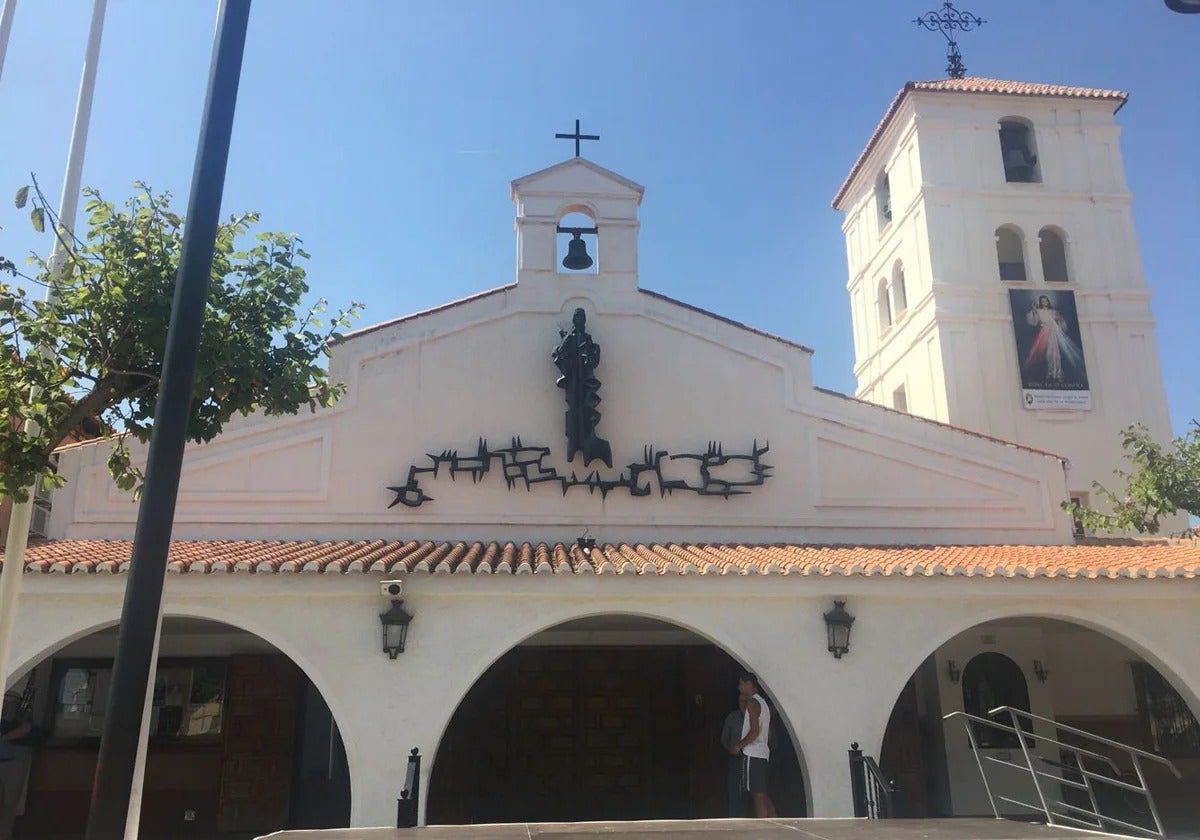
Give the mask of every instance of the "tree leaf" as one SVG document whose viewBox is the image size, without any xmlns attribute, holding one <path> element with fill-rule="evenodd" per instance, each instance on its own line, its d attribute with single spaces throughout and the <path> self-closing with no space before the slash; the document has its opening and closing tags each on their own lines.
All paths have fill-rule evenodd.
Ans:
<svg viewBox="0 0 1200 840">
<path fill-rule="evenodd" d="M 15 201 L 15 205 L 17 209 L 23 209 L 27 202 L 29 190 L 29 186 L 27 185 L 22 187 L 16 192 Z"/>
<path fill-rule="evenodd" d="M 45 228 L 44 219 L 44 208 L 37 206 L 32 209 L 30 216 L 33 228 L 39 233 L 43 233 Z"/>
</svg>

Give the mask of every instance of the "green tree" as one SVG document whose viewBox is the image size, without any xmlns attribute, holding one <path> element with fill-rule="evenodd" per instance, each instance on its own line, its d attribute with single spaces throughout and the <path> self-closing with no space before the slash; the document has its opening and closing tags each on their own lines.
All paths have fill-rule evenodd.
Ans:
<svg viewBox="0 0 1200 840">
<path fill-rule="evenodd" d="M 84 190 L 86 223 L 82 237 L 67 235 L 35 183 L 16 192 L 16 207 L 30 206 L 34 229 L 54 231 L 63 259 L 57 272 L 37 255 L 28 257 L 28 273 L 0 256 L 0 415 L 8 420 L 0 423 L 0 495 L 24 501 L 36 480 L 61 484 L 51 464 L 51 452 L 88 423 L 115 440 L 109 466 L 116 483 L 126 490 L 140 487 L 141 473 L 131 462 L 125 436 L 147 441 L 152 427 L 185 221 L 170 209 L 171 196 L 136 182 L 137 193 L 119 208 L 92 189 Z M 259 215 L 248 211 L 219 225 L 187 434 L 192 442 L 212 440 L 235 413 L 291 414 L 333 404 L 345 387 L 328 380 L 323 359 L 362 306 L 356 302 L 322 321 L 326 300 L 307 306 L 304 261 L 309 257 L 294 234 L 255 231 Z M 46 300 L 26 292 L 16 279 L 31 287 L 51 288 Z M 29 435 L 25 420 L 36 419 L 39 431 Z"/>
<path fill-rule="evenodd" d="M 1183 511 L 1193 517 L 1200 516 L 1200 423 L 1193 421 L 1192 427 L 1185 436 L 1173 440 L 1169 446 L 1164 446 L 1152 438 L 1147 428 L 1142 423 L 1131 426 L 1121 432 L 1125 458 L 1132 465 L 1132 469 L 1114 471 L 1123 489 L 1112 491 L 1097 482 L 1093 485 L 1105 511 L 1085 507 L 1074 501 L 1064 503 L 1064 507 L 1088 529 L 1105 530 L 1134 530 L 1140 533 L 1158 534 L 1161 518 Z"/>
</svg>

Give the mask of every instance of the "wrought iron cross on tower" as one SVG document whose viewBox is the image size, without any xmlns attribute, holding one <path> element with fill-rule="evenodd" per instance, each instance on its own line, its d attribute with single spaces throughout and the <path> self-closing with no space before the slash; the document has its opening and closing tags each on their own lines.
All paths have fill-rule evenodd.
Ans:
<svg viewBox="0 0 1200 840">
<path fill-rule="evenodd" d="M 600 140 L 599 135 L 586 135 L 580 133 L 580 119 L 575 119 L 575 129 L 574 134 L 560 133 L 555 134 L 556 139 L 573 139 L 575 142 L 575 156 L 580 157 L 580 140 Z"/>
<path fill-rule="evenodd" d="M 982 25 L 987 22 L 973 13 L 955 9 L 952 2 L 946 0 L 940 11 L 930 11 L 913 21 L 924 29 L 940 32 L 947 40 L 947 72 L 950 78 L 963 78 L 966 72 L 958 46 L 953 36 L 954 31 L 967 32 Z"/>
</svg>

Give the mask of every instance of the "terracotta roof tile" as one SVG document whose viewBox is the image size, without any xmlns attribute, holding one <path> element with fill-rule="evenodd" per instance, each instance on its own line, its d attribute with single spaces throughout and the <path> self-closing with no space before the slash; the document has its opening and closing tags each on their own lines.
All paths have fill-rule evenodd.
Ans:
<svg viewBox="0 0 1200 840">
<path fill-rule="evenodd" d="M 599 545 L 587 555 L 573 543 L 452 542 L 360 540 L 328 541 L 187 540 L 172 542 L 168 569 L 179 574 L 247 573 L 252 574 L 316 573 L 321 574 L 515 574 L 671 576 L 676 575 L 927 576 L 1094 579 L 1099 578 L 1200 578 L 1200 539 L 1143 541 L 1096 541 L 1071 545 L 912 545 L 856 546 L 851 545 L 622 543 Z M 130 541 L 80 540 L 33 540 L 27 551 L 26 572 L 49 574 L 114 574 L 128 570 Z"/>
<path fill-rule="evenodd" d="M 1115 90 L 971 77 L 957 79 L 943 79 L 907 82 L 892 100 L 851 169 L 832 200 L 832 205 L 836 210 L 853 182 L 908 94 L 913 91 L 1059 97 L 1102 100 L 1109 100 L 1117 103 L 1114 112 L 1120 109 L 1128 99 L 1128 93 Z"/>
</svg>

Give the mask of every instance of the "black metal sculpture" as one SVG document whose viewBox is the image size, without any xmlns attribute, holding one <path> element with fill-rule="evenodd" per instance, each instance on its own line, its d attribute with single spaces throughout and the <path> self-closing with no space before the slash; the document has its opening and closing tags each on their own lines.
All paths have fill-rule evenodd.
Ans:
<svg viewBox="0 0 1200 840">
<path fill-rule="evenodd" d="M 722 444 L 710 441 L 705 452 L 673 454 L 647 444 L 639 462 L 631 463 L 615 476 L 605 476 L 595 469 L 583 475 L 560 473 L 550 461 L 551 447 L 540 445 L 524 445 L 520 437 L 513 437 L 509 447 L 490 449 L 485 439 L 479 438 L 474 454 L 460 455 L 456 448 L 428 455 L 428 465 L 411 464 L 405 484 L 387 487 L 396 495 L 388 508 L 398 505 L 415 508 L 433 500 L 420 485 L 420 476 L 431 475 L 435 480 L 444 468 L 452 480 L 461 475 L 470 475 L 473 484 L 483 480 L 496 461 L 509 490 L 521 483 L 528 492 L 535 484 L 558 483 L 564 496 L 571 488 L 582 487 L 605 498 L 610 491 L 624 489 L 633 497 L 649 496 L 656 484 L 660 498 L 677 491 L 724 498 L 748 494 L 751 488 L 763 485 L 774 467 L 762 461 L 770 446 L 753 442 L 748 454 L 725 454 Z M 583 309 L 574 310 L 572 331 L 560 330 L 560 342 L 550 356 L 560 373 L 556 384 L 565 391 L 567 406 L 566 414 L 567 460 L 572 461 L 577 453 L 582 453 L 585 468 L 595 458 L 612 468 L 611 444 L 597 435 L 600 381 L 594 375 L 600 359 L 600 347 L 586 331 L 586 315 Z M 667 468 L 667 462 L 681 462 L 673 469 Z M 687 462 L 694 462 L 690 474 Z"/>
<path fill-rule="evenodd" d="M 558 387 L 564 389 L 567 404 L 566 417 L 567 461 L 573 461 L 577 452 L 581 453 L 585 467 L 597 458 L 612 468 L 611 446 L 608 441 L 599 437 L 595 430 L 602 414 L 596 408 L 601 401 L 598 392 L 601 383 L 594 375 L 600 359 L 600 347 L 585 330 L 586 314 L 582 308 L 576 308 L 573 315 L 573 327 L 571 331 L 560 330 L 560 343 L 550 356 L 561 373 L 557 380 Z"/>
<path fill-rule="evenodd" d="M 580 477 L 574 472 L 566 476 L 546 461 L 551 455 L 550 447 L 525 445 L 518 436 L 506 447 L 491 450 L 481 438 L 473 455 L 462 455 L 456 450 L 446 450 L 439 454 L 428 454 L 429 466 L 410 465 L 406 484 L 387 487 L 396 495 L 389 508 L 398 505 L 417 507 L 433 499 L 420 487 L 419 476 L 431 475 L 436 479 L 444 467 L 452 480 L 461 475 L 470 475 L 473 483 L 483 480 L 496 460 L 509 490 L 520 484 L 527 490 L 540 483 L 558 483 L 564 496 L 572 488 L 585 487 L 592 493 L 599 492 L 604 498 L 611 490 L 624 489 L 633 497 L 650 496 L 653 484 L 658 486 L 660 498 L 678 491 L 725 498 L 748 494 L 752 487 L 763 485 L 774 468 L 761 459 L 769 450 L 769 443 L 759 446 L 755 440 L 748 454 L 725 454 L 721 443 L 711 442 L 704 453 L 672 454 L 649 445 L 644 447 L 641 461 L 630 464 L 615 477 L 605 477 L 597 470 Z M 669 476 L 664 461 L 695 461 L 695 474 L 691 479 Z"/>
</svg>

